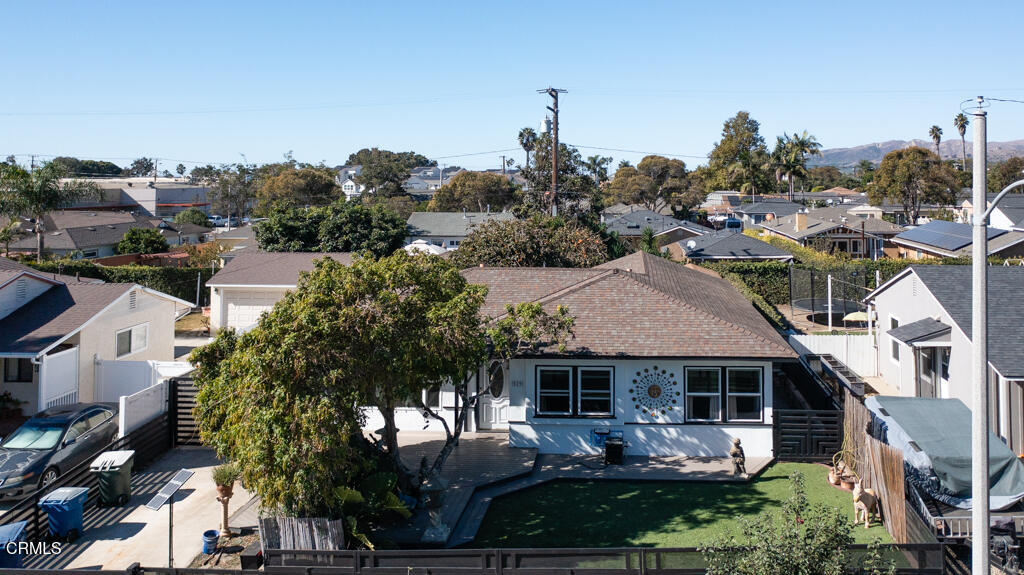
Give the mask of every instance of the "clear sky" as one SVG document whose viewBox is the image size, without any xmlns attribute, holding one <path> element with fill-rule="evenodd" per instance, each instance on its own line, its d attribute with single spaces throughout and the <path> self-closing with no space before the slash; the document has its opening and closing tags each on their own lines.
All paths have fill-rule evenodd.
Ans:
<svg viewBox="0 0 1024 575">
<path fill-rule="evenodd" d="M 535 91 L 550 85 L 568 90 L 561 100 L 561 138 L 582 151 L 637 161 L 643 154 L 592 149 L 609 148 L 691 156 L 705 156 L 719 136 L 722 122 L 740 109 L 751 112 L 769 143 L 779 133 L 808 130 L 830 149 L 892 139 L 927 138 L 930 125 L 940 124 L 947 139 L 958 137 L 951 121 L 963 100 L 977 95 L 1024 100 L 1024 2 L 997 2 L 725 2 L 478 1 L 358 2 L 55 2 L 4 1 L 0 51 L 7 66 L 0 82 L 0 156 L 35 154 L 107 159 L 123 164 L 140 155 L 163 158 L 161 168 L 197 162 L 277 161 L 290 149 L 299 161 L 339 164 L 358 148 L 376 146 L 398 151 L 413 150 L 443 162 L 471 168 L 499 167 L 499 149 L 522 161 L 515 135 L 522 126 L 539 127 L 549 100 Z M 991 141 L 1024 139 L 1024 104 L 994 103 L 988 112 Z M 700 158 L 683 158 L 692 167 Z"/>
</svg>

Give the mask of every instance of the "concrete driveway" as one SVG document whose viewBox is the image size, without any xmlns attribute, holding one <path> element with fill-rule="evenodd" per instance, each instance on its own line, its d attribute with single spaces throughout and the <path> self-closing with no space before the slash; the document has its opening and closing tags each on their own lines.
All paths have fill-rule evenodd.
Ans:
<svg viewBox="0 0 1024 575">
<path fill-rule="evenodd" d="M 222 510 L 210 472 L 220 463 L 211 449 L 203 447 L 180 447 L 172 450 L 143 471 L 133 476 L 131 501 L 123 508 L 87 508 L 85 515 L 85 528 L 83 536 L 73 544 L 65 545 L 60 555 L 25 558 L 26 567 L 34 569 L 124 569 L 136 562 L 147 567 L 166 567 L 168 563 L 168 509 L 166 505 L 156 512 L 144 506 L 179 469 L 186 468 L 196 472 L 178 492 L 174 501 L 174 562 L 176 566 L 185 566 L 202 550 L 202 532 L 219 528 Z M 232 513 L 246 504 L 252 496 L 237 484 L 228 510 Z"/>
</svg>

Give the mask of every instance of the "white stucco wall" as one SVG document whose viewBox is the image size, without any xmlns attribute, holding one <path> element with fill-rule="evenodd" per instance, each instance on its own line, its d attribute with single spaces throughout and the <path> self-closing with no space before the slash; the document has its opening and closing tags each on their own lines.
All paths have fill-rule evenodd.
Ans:
<svg viewBox="0 0 1024 575">
<path fill-rule="evenodd" d="M 510 445 L 516 447 L 536 447 L 543 453 L 599 453 L 600 449 L 591 445 L 590 436 L 592 428 L 604 428 L 623 431 L 627 455 L 660 455 L 727 456 L 733 437 L 739 437 L 748 456 L 772 456 L 772 375 L 770 362 L 744 361 L 675 360 L 555 359 L 518 359 L 512 361 L 510 367 Z M 729 423 L 715 424 L 686 422 L 683 406 L 685 402 L 685 368 L 701 366 L 724 367 L 761 367 L 763 375 L 762 385 L 763 421 L 758 423 Z M 536 417 L 536 375 L 538 366 L 585 366 L 614 368 L 613 416 L 606 418 Z M 670 371 L 678 382 L 680 394 L 677 408 L 655 418 L 636 409 L 629 392 L 636 372 L 653 366 Z"/>
<path fill-rule="evenodd" d="M 8 284 L 0 288 L 0 318 L 5 317 L 21 306 L 27 303 L 53 286 L 53 284 L 30 276 L 21 276 Z M 19 284 L 24 286 L 24 296 L 21 300 L 17 296 L 19 289 Z"/>
</svg>

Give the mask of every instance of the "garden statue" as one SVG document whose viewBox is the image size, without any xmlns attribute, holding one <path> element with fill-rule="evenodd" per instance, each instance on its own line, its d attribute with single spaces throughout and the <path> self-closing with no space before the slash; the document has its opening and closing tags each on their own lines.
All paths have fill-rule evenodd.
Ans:
<svg viewBox="0 0 1024 575">
<path fill-rule="evenodd" d="M 228 463 L 217 467 L 213 469 L 212 474 L 218 493 L 217 501 L 222 504 L 222 527 L 220 533 L 221 537 L 229 537 L 233 536 L 229 524 L 229 514 L 228 509 L 229 501 L 233 494 L 233 486 L 239 477 L 240 471 L 236 465 Z"/>
<path fill-rule="evenodd" d="M 428 510 L 431 525 L 424 532 L 421 541 L 425 543 L 443 544 L 447 542 L 451 531 L 450 527 L 443 522 L 442 513 L 445 492 L 448 486 L 448 482 L 434 473 L 420 488 L 422 505 Z"/>
<path fill-rule="evenodd" d="M 733 473 L 735 476 L 739 476 L 746 480 L 749 477 L 745 468 L 745 455 L 739 438 L 734 438 L 732 441 L 732 447 L 729 453 L 732 458 L 733 464 Z"/>
</svg>

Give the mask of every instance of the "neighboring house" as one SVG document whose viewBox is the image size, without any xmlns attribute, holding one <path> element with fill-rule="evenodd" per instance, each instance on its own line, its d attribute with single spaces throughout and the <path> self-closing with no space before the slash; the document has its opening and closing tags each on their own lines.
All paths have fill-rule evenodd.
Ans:
<svg viewBox="0 0 1024 575">
<path fill-rule="evenodd" d="M 0 392 L 8 392 L 23 403 L 24 413 L 30 414 L 55 405 L 94 401 L 100 391 L 95 386 L 95 360 L 174 360 L 174 323 L 179 311 L 191 309 L 191 303 L 135 284 L 114 284 L 76 281 L 72 278 L 43 273 L 0 257 L 0 358 L 3 364 Z"/>
<path fill-rule="evenodd" d="M 1013 229 L 1024 230 L 1024 193 L 1008 193 L 993 210 L 989 219 L 990 227 L 1008 230 Z M 957 214 L 958 221 L 965 223 L 970 223 L 970 219 L 973 213 L 972 198 L 968 198 L 961 203 Z M 997 194 L 987 194 L 987 204 L 989 207 Z"/>
<path fill-rule="evenodd" d="M 973 246 L 973 227 L 968 224 L 938 220 L 934 220 L 920 226 L 909 229 L 895 236 L 892 240 L 898 250 L 897 258 L 917 260 L 951 257 L 971 257 Z M 1003 257 L 1018 257 L 1024 255 L 1024 231 L 1010 231 L 989 226 L 987 230 L 988 240 L 988 255 L 995 255 Z"/>
<path fill-rule="evenodd" d="M 88 259 L 117 255 L 117 245 L 128 231 L 135 228 L 158 229 L 170 246 L 202 243 L 213 229 L 191 224 L 178 224 L 157 218 L 122 212 L 61 211 L 48 213 L 44 219 L 44 251 L 59 257 L 76 256 Z M 10 244 L 12 251 L 35 251 L 37 239 L 33 232 Z"/>
<path fill-rule="evenodd" d="M 269 311 L 287 292 L 297 287 L 300 272 L 312 270 L 317 259 L 329 257 L 347 265 L 351 262 L 351 254 L 344 253 L 296 252 L 246 252 L 231 258 L 224 267 L 211 277 L 205 284 L 211 289 L 211 304 L 210 325 L 212 333 L 225 327 L 243 331 L 253 326 L 264 312 Z"/>
<path fill-rule="evenodd" d="M 630 240 L 634 243 L 642 237 L 645 229 L 651 229 L 658 241 L 660 246 L 683 239 L 702 235 L 715 230 L 692 222 L 681 220 L 645 209 L 637 209 L 612 218 L 604 218 L 603 222 L 608 233 L 616 233 L 621 239 Z"/>
<path fill-rule="evenodd" d="M 435 245 L 444 247 L 449 250 L 457 249 L 460 244 L 472 230 L 472 228 L 484 222 L 495 220 L 502 221 L 514 220 L 515 216 L 510 212 L 412 212 L 407 221 L 408 228 L 407 245 L 419 239 Z"/>
<path fill-rule="evenodd" d="M 851 208 L 856 207 L 845 204 L 812 209 L 807 212 L 808 216 L 833 223 L 837 222 L 845 224 L 855 230 L 861 230 L 883 240 L 883 252 L 888 257 L 897 257 L 895 246 L 891 243 L 892 238 L 905 230 L 903 227 L 885 220 L 880 217 L 872 217 L 870 213 L 860 212 L 855 213 Z"/>
<path fill-rule="evenodd" d="M 414 167 L 410 172 L 408 179 L 403 183 L 403 187 L 407 192 L 412 193 L 431 191 L 436 191 L 449 182 L 452 177 L 464 169 L 455 167 L 449 168 L 443 168 L 435 166 Z"/>
<path fill-rule="evenodd" d="M 593 439 L 593 431 L 622 432 L 629 455 L 727 456 L 733 437 L 740 438 L 748 456 L 772 456 L 773 365 L 797 359 L 792 348 L 730 283 L 710 273 L 641 252 L 589 269 L 543 268 L 469 268 L 462 272 L 469 282 L 489 287 L 482 314 L 499 317 L 509 303 L 538 302 L 549 311 L 563 305 L 574 318 L 574 335 L 562 352 L 553 346 L 511 360 L 507 365 L 489 366 L 477 374 L 476 383 L 493 372 L 490 393 L 481 398 L 470 429 L 508 430 L 510 447 L 537 447 L 541 453 L 597 453 L 600 449 Z M 446 405 L 444 395 L 428 398 L 432 405 Z"/>
<path fill-rule="evenodd" d="M 919 265 L 909 267 L 881 285 L 864 300 L 874 309 L 877 326 L 877 363 L 880 376 L 903 396 L 957 398 L 972 408 L 972 323 L 972 271 L 970 266 Z M 988 345 L 991 428 L 1007 441 L 1015 453 L 1024 453 L 1024 330 L 1024 308 L 1019 301 L 1024 288 L 1024 268 L 1017 266 L 993 266 L 988 268 Z"/>
<path fill-rule="evenodd" d="M 218 244 L 222 251 L 220 258 L 222 267 L 233 258 L 243 253 L 255 252 L 259 250 L 258 244 L 255 233 L 257 224 L 251 224 L 212 235 L 210 239 Z"/>
<path fill-rule="evenodd" d="M 745 228 L 760 228 L 763 223 L 775 220 L 795 214 L 803 209 L 802 205 L 784 200 L 767 199 L 751 203 L 744 203 L 739 206 L 732 208 L 732 212 L 743 222 Z"/>
<path fill-rule="evenodd" d="M 117 210 L 136 211 L 142 214 L 155 217 L 169 217 L 193 207 L 209 214 L 209 187 L 192 184 L 185 178 L 149 177 L 114 177 L 112 178 L 85 178 L 89 182 L 96 185 L 100 191 L 99 197 L 90 196 L 77 201 L 68 209 L 75 210 Z"/>
<path fill-rule="evenodd" d="M 761 226 L 762 231 L 768 235 L 786 238 L 805 246 L 823 250 L 831 253 L 840 252 L 849 254 L 853 257 L 859 257 L 876 259 L 885 255 L 885 238 L 866 231 L 869 220 L 857 217 L 841 218 L 837 221 L 817 218 L 805 212 L 800 212 L 783 218 L 764 222 Z"/>
<path fill-rule="evenodd" d="M 351 166 L 341 166 L 337 168 L 338 174 L 336 180 L 345 195 L 347 200 L 351 200 L 360 196 L 366 191 L 366 187 L 356 181 L 357 176 L 362 172 L 362 165 L 353 165 Z"/>
<path fill-rule="evenodd" d="M 667 249 L 674 259 L 692 261 L 696 263 L 720 261 L 775 261 L 788 262 L 793 259 L 792 254 L 756 238 L 748 236 L 736 230 L 721 230 L 669 244 Z"/>
</svg>

